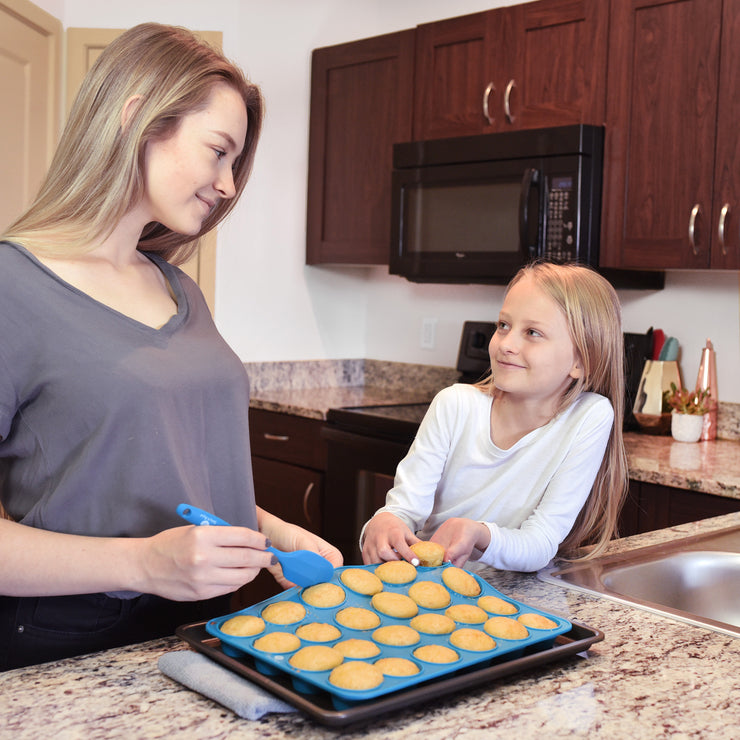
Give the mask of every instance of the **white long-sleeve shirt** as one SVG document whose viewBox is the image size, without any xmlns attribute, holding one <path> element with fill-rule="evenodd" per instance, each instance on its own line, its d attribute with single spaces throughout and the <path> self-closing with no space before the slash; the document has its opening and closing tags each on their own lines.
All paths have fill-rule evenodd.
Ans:
<svg viewBox="0 0 740 740">
<path fill-rule="evenodd" d="M 385 506 L 379 510 L 395 514 L 423 539 L 429 539 L 444 521 L 455 516 L 471 519 L 487 524 L 491 534 L 490 544 L 478 560 L 499 569 L 533 571 L 543 567 L 552 559 L 573 525 L 590 492 L 604 454 L 614 417 L 612 406 L 607 398 L 591 392 L 583 392 L 570 407 L 543 426 L 527 434 L 509 449 L 501 449 L 492 442 L 490 430 L 492 397 L 470 385 L 456 384 L 437 394 L 420 426 L 416 437 L 407 455 L 398 465 L 393 488 L 387 494 Z"/>
</svg>

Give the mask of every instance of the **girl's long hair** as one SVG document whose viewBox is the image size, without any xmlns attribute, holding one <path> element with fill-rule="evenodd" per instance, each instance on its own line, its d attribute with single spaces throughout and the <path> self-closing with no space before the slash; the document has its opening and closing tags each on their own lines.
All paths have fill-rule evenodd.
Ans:
<svg viewBox="0 0 740 740">
<path fill-rule="evenodd" d="M 156 252 L 175 264 L 185 262 L 198 247 L 199 238 L 219 223 L 233 209 L 250 175 L 263 118 L 263 101 L 259 88 L 248 81 L 238 67 L 186 29 L 146 22 L 123 33 L 104 50 L 83 81 L 47 175 L 34 202 L 8 229 L 3 238 L 17 241 L 36 253 L 51 256 L 82 254 L 106 237 L 125 214 L 144 194 L 145 152 L 147 143 L 173 135 L 183 117 L 205 107 L 216 84 L 227 83 L 242 96 L 247 110 L 248 127 L 244 149 L 234 166 L 235 198 L 220 200 L 205 220 L 197 236 L 177 234 L 159 223 L 149 223 L 142 233 L 138 249 Z M 135 96 L 141 100 L 124 128 L 121 115 L 127 100 Z"/>
<path fill-rule="evenodd" d="M 593 545 L 582 558 L 591 558 L 602 552 L 611 538 L 617 535 L 618 518 L 627 493 L 628 467 L 622 432 L 625 396 L 624 381 L 624 342 L 621 320 L 621 307 L 615 291 L 608 281 L 593 270 L 583 265 L 534 262 L 520 269 L 509 284 L 507 291 L 524 277 L 530 276 L 542 290 L 554 300 L 564 313 L 574 345 L 583 366 L 582 376 L 574 380 L 562 398 L 557 413 L 563 412 L 583 391 L 591 391 L 609 398 L 614 412 L 614 421 L 605 452 L 590 494 L 571 530 L 558 549 L 561 556 L 572 557 L 582 545 Z M 485 392 L 495 394 L 492 375 L 475 385 Z"/>
</svg>

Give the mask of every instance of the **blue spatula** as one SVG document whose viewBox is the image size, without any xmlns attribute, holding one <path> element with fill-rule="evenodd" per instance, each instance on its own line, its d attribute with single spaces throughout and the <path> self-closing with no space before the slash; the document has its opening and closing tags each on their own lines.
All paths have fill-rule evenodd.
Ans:
<svg viewBox="0 0 740 740">
<path fill-rule="evenodd" d="M 300 586 L 309 586 L 324 582 L 329 581 L 333 575 L 334 567 L 327 559 L 317 553 L 306 550 L 299 550 L 292 552 L 285 552 L 272 547 L 267 547 L 266 550 L 274 554 L 280 563 L 286 579 Z M 177 508 L 177 514 L 191 524 L 202 525 L 230 526 L 228 522 L 210 513 L 196 507 L 186 504 L 180 504 Z"/>
</svg>

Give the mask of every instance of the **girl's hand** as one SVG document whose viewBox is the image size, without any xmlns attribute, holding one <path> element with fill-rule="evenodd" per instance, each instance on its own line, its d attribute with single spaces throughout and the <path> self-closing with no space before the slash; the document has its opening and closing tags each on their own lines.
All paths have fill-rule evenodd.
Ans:
<svg viewBox="0 0 740 740">
<path fill-rule="evenodd" d="M 388 512 L 381 512 L 373 517 L 365 528 L 365 535 L 362 547 L 363 564 L 404 559 L 410 562 L 416 557 L 409 546 L 419 541 L 404 522 L 394 515 Z"/>
<path fill-rule="evenodd" d="M 191 525 L 166 530 L 151 537 L 138 540 L 138 563 L 142 581 L 137 590 L 177 601 L 186 601 L 207 599 L 232 592 L 254 579 L 261 568 L 270 566 L 273 556 L 270 552 L 265 551 L 266 541 L 264 534 L 244 527 L 228 526 L 197 526 Z"/>
<path fill-rule="evenodd" d="M 430 539 L 445 547 L 445 556 L 454 566 L 461 567 L 470 559 L 473 549 L 484 551 L 490 543 L 490 532 L 486 526 L 480 522 L 464 518 L 450 518 L 439 527 Z"/>
</svg>

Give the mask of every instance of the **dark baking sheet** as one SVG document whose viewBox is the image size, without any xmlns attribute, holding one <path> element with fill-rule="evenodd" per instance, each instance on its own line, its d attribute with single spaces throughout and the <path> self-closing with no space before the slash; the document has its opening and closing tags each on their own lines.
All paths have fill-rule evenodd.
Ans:
<svg viewBox="0 0 740 740">
<path fill-rule="evenodd" d="M 338 727 L 369 719 L 374 719 L 383 714 L 479 685 L 542 665 L 567 658 L 583 651 L 593 644 L 604 639 L 604 633 L 573 621 L 571 631 L 557 637 L 553 646 L 538 649 L 536 645 L 522 656 L 501 663 L 438 679 L 414 688 L 409 688 L 341 710 L 335 709 L 330 696 L 322 692 L 315 694 L 301 694 L 293 688 L 290 675 L 267 676 L 258 671 L 251 657 L 234 658 L 227 655 L 221 650 L 219 639 L 208 634 L 205 628 L 206 621 L 180 626 L 175 633 L 193 648 L 291 704 L 321 724 Z"/>
</svg>

